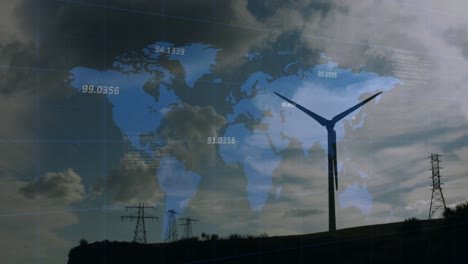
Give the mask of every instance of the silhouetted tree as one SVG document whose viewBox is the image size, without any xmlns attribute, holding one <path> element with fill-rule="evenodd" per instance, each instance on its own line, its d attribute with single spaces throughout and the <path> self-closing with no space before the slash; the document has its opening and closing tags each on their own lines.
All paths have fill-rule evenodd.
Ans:
<svg viewBox="0 0 468 264">
<path fill-rule="evenodd" d="M 88 245 L 88 241 L 86 239 L 82 238 L 79 242 L 79 245 L 82 246 Z"/>
<path fill-rule="evenodd" d="M 243 238 L 242 235 L 238 234 L 231 234 L 226 238 L 229 239 L 242 239 Z"/>
<path fill-rule="evenodd" d="M 266 233 L 262 233 L 258 235 L 247 234 L 245 235 L 238 234 L 234 233 L 236 234 L 231 234 L 228 236 L 224 238 L 227 239 L 248 239 L 263 238 L 267 238 L 268 236 L 268 234 Z"/>
<path fill-rule="evenodd" d="M 443 215 L 445 219 L 458 222 L 464 222 L 468 221 L 468 201 L 456 205 L 455 208 L 453 208 L 447 207 L 444 211 Z"/>
</svg>

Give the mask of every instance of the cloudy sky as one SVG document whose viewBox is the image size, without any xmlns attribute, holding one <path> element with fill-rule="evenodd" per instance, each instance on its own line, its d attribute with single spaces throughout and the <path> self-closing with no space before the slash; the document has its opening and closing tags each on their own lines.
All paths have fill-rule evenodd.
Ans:
<svg viewBox="0 0 468 264">
<path fill-rule="evenodd" d="M 467 199 L 468 180 L 464 166 L 468 163 L 468 3 L 461 0 L 440 1 L 354 0 L 235 0 L 223 1 L 69 0 L 16 0 L 0 3 L 0 188 L 2 251 L 6 253 L 6 263 L 65 263 L 69 249 L 84 238 L 89 241 L 112 240 L 127 241 L 132 239 L 134 222 L 121 222 L 119 216 L 129 213 L 123 207 L 141 202 L 157 207 L 153 215 L 162 216 L 168 196 L 183 204 L 183 215 L 199 219 L 194 228 L 195 235 L 202 232 L 226 235 L 233 233 L 282 235 L 327 231 L 328 213 L 324 159 L 326 154 L 317 138 L 305 152 L 303 138 L 289 138 L 286 147 L 274 154 L 281 158 L 271 168 L 271 180 L 261 209 L 253 207 L 249 198 L 248 163 L 229 162 L 217 146 L 177 140 L 182 139 L 205 139 L 206 135 L 218 136 L 228 131 L 229 117 L 237 110 L 225 100 L 254 97 L 256 92 L 246 93 L 242 86 L 254 72 L 262 72 L 274 79 L 296 74 L 283 69 L 293 58 L 300 69 L 309 69 L 329 61 L 357 75 L 368 72 L 403 81 L 384 93 L 377 103 L 370 103 L 351 120 L 344 120 L 338 152 L 341 164 L 340 189 L 337 195 L 337 228 L 400 221 L 410 217 L 427 218 L 430 200 L 429 157 L 432 152 L 442 154 L 444 193 L 447 204 L 452 205 Z M 114 115 L 117 104 L 104 96 L 86 96 L 77 92 L 70 79 L 79 67 L 102 71 L 115 68 L 116 58 L 125 58 L 157 41 L 183 46 L 189 43 L 202 43 L 216 52 L 216 65 L 209 65 L 209 77 L 220 78 L 215 93 L 210 85 L 197 82 L 193 89 L 183 81 L 185 72 L 180 65 L 169 60 L 159 62 L 174 76 L 172 84 L 165 84 L 181 101 L 180 105 L 166 109 L 167 113 L 153 132 L 173 142 L 159 153 L 128 152 L 128 134 L 123 133 Z M 147 224 L 148 241 L 159 242 L 164 231 L 164 220 Z M 339 195 L 344 188 L 367 189 L 372 201 Z M 145 92 L 157 98 L 170 98 L 147 83 L 166 83 L 164 79 L 154 75 L 154 81 L 145 83 Z M 262 131 L 262 120 L 237 120 L 253 131 Z M 175 183 L 188 189 L 197 185 L 196 191 L 178 192 L 170 187 Z M 262 58 L 256 62 L 248 59 L 248 54 L 260 54 Z M 295 51 L 291 56 L 276 56 L 279 51 Z M 154 162 L 158 154 L 172 157 Z M 176 178 L 166 177 L 171 170 L 178 172 Z M 303 94 L 303 105 L 312 106 Z M 346 107 L 343 99 L 335 109 Z M 362 127 L 355 125 L 365 117 Z M 256 160 L 269 162 L 260 155 Z M 207 65 L 192 64 L 197 69 Z"/>
</svg>

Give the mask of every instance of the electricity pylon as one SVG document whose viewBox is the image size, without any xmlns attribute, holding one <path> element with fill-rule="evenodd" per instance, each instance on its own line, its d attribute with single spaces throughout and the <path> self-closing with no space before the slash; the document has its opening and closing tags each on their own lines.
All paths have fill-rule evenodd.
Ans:
<svg viewBox="0 0 468 264">
<path fill-rule="evenodd" d="M 444 198 L 441 185 L 443 184 L 440 180 L 440 169 L 443 167 L 440 167 L 440 162 L 439 158 L 441 155 L 432 153 L 430 157 L 431 161 L 432 181 L 432 193 L 429 214 L 429 219 L 432 219 L 435 215 L 440 216 L 445 211 L 446 207 L 445 199 Z"/>
<path fill-rule="evenodd" d="M 175 241 L 178 239 L 177 226 L 176 218 L 176 214 L 180 214 L 175 211 L 175 210 L 172 209 L 167 211 L 168 217 L 167 227 L 165 237 L 165 242 L 170 242 Z"/>
<path fill-rule="evenodd" d="M 199 221 L 198 220 L 188 217 L 184 218 L 178 219 L 184 222 L 180 224 L 183 228 L 182 239 L 187 239 L 193 237 L 192 228 L 192 222 L 197 221 Z"/>
<path fill-rule="evenodd" d="M 130 215 L 121 216 L 121 220 L 130 219 L 132 222 L 135 218 L 137 222 L 135 227 L 133 241 L 145 244 L 147 243 L 146 234 L 145 219 L 149 219 L 153 220 L 154 219 L 158 220 L 158 217 L 149 215 L 145 217 L 145 208 L 150 209 L 155 209 L 154 207 L 146 206 L 144 206 L 144 203 L 139 203 L 138 206 L 127 206 L 125 210 L 138 209 L 137 214 L 136 216 L 134 212 L 134 214 Z"/>
</svg>

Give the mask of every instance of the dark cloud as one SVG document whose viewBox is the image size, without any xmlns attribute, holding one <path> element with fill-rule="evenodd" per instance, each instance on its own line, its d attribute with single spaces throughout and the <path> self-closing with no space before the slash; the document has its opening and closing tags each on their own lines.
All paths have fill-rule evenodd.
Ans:
<svg viewBox="0 0 468 264">
<path fill-rule="evenodd" d="M 212 107 L 203 107 L 193 106 L 183 103 L 178 105 L 172 106 L 172 110 L 168 113 L 158 129 L 158 136 L 162 137 L 167 139 L 167 146 L 161 150 L 165 154 L 171 155 L 184 162 L 188 169 L 199 172 L 205 168 L 214 166 L 216 158 L 216 145 L 211 144 L 207 144 L 207 137 L 218 137 L 220 131 L 226 124 L 225 118 L 216 113 Z"/>
<path fill-rule="evenodd" d="M 103 194 L 104 190 L 104 185 L 102 179 L 99 179 L 97 182 L 92 185 L 91 186 L 89 189 L 89 193 L 91 197 L 93 199 L 98 197 Z"/>
<path fill-rule="evenodd" d="M 0 41 L 0 63 L 3 65 L 8 65 L 20 67 L 32 67 L 35 62 L 35 53 L 34 55 L 35 48 L 32 42 L 26 42 L 18 40 L 14 40 L 10 41 Z M 10 85 L 8 86 L 2 86 L 0 92 L 7 94 L 11 94 L 15 90 L 19 88 L 14 86 Z M 35 86 L 29 86 L 28 89 L 33 89 Z M 3 78 L 2 78 L 4 80 L 8 80 Z M 10 71 L 13 73 L 13 70 Z"/>
<path fill-rule="evenodd" d="M 44 197 L 60 201 L 73 202 L 79 202 L 84 198 L 85 190 L 80 177 L 73 169 L 67 169 L 67 170 L 56 172 L 48 172 L 42 177 L 35 182 L 30 182 L 19 190 L 26 197 L 32 199 L 36 197 Z"/>
<path fill-rule="evenodd" d="M 47 17 L 47 22 L 42 21 L 40 50 L 38 54 L 40 66 L 51 68 L 69 69 L 78 65 L 101 69 L 110 68 L 115 57 L 131 50 L 136 50 L 156 41 L 167 41 L 180 45 L 199 42 L 206 43 L 222 49 L 217 59 L 216 73 L 228 81 L 242 82 L 255 66 L 263 65 L 262 70 L 275 76 L 284 69 L 284 64 L 279 62 L 283 59 L 289 61 L 299 58 L 305 66 L 311 66 L 319 62 L 318 54 L 324 50 L 343 66 L 355 68 L 362 64 L 366 64 L 368 70 L 389 74 L 391 69 L 388 55 L 376 54 L 366 41 L 370 38 L 379 38 L 379 42 L 399 39 L 398 30 L 401 20 L 393 20 L 390 30 L 381 32 L 377 35 L 359 29 L 369 26 L 366 21 L 360 22 L 350 16 L 361 16 L 364 21 L 370 14 L 370 8 L 361 3 L 357 4 L 361 9 L 356 8 L 343 1 L 326 1 L 322 0 L 306 1 L 291 0 L 287 1 L 213 1 L 209 0 L 197 1 L 129 1 L 113 0 L 104 5 L 81 2 L 45 2 L 41 4 L 41 17 Z M 25 0 L 19 9 L 23 11 L 17 16 L 24 20 L 21 28 L 32 35 L 36 30 L 35 16 L 26 15 L 35 7 Z M 247 61 L 246 54 L 252 51 L 259 51 L 268 55 L 255 62 Z M 291 50 L 295 52 L 291 57 L 270 56 L 281 50 Z M 375 2 L 372 8 L 380 11 L 386 7 Z"/>
<path fill-rule="evenodd" d="M 104 186 L 101 186 L 101 184 L 97 183 L 95 190 L 99 192 L 106 191 L 112 202 L 119 204 L 134 204 L 142 202 L 150 204 L 154 204 L 160 201 L 163 197 L 163 193 L 157 180 L 154 167 L 145 160 L 141 158 L 140 154 L 136 153 L 128 153 L 123 156 L 118 166 L 111 170 L 105 181 Z"/>
<path fill-rule="evenodd" d="M 325 16 L 331 11 L 336 8 L 343 12 L 346 12 L 346 7 L 333 2 L 328 0 L 317 0 L 307 1 L 295 0 L 291 1 L 271 0 L 263 0 L 257 1 L 248 1 L 248 8 L 258 19 L 263 21 L 273 16 L 278 9 L 285 8 L 289 8 L 303 11 L 311 16 Z"/>
<path fill-rule="evenodd" d="M 45 2 L 41 4 L 41 18 L 47 17 L 47 22 L 41 20 L 41 40 L 39 54 L 39 63 L 42 67 L 65 69 L 69 69 L 77 65 L 98 68 L 110 67 L 114 58 L 126 51 L 138 49 L 156 41 L 167 41 L 180 45 L 199 42 L 210 44 L 222 49 L 216 66 L 228 72 L 243 68 L 244 64 L 248 62 L 245 56 L 253 50 L 266 52 L 275 47 L 278 38 L 282 35 L 295 34 L 299 36 L 304 33 L 304 25 L 313 21 L 323 21 L 323 27 L 317 29 L 316 35 L 327 31 L 329 20 L 335 16 L 348 14 L 347 6 L 343 2 L 318 0 L 310 1 L 263 1 L 258 3 L 254 1 L 216 1 L 206 0 L 193 2 L 189 1 L 129 1 L 116 0 L 108 1 L 106 6 L 81 2 Z M 36 7 L 25 0 L 20 6 L 18 17 L 25 21 L 21 24 L 23 30 L 33 36 L 36 29 L 36 16 L 26 15 Z M 314 44 L 302 42 L 298 56 L 303 60 L 310 59 L 309 63 L 316 63 L 316 48 L 323 49 L 323 45 L 318 42 Z"/>
<path fill-rule="evenodd" d="M 0 242 L 2 249 L 2 263 L 16 263 L 20 264 L 41 261 L 49 263 L 61 263 L 66 262 L 68 249 L 76 244 L 64 238 L 62 233 L 58 233 L 57 230 L 63 230 L 75 225 L 79 222 L 78 216 L 69 210 L 70 204 L 82 198 L 82 189 L 79 183 L 79 178 L 72 176 L 73 172 L 67 171 L 48 173 L 53 176 L 49 177 L 49 182 L 42 181 L 38 183 L 38 187 L 49 188 L 49 193 L 45 193 L 38 188 L 39 195 L 33 199 L 29 198 L 34 194 L 34 183 L 19 180 L 15 177 L 11 177 L 4 174 L 0 178 L 0 206 L 2 215 L 8 215 L 8 217 L 1 217 L 0 222 L 0 231 L 2 235 Z M 74 196 L 67 194 L 60 194 L 59 186 L 62 188 L 74 189 L 76 191 Z M 34 243 L 38 238 L 41 242 L 42 246 L 39 248 L 35 247 Z M 61 211 L 54 213 L 38 213 L 38 209 L 44 212 L 55 210 Z M 61 179 L 57 174 L 67 175 L 66 179 Z M 64 197 L 61 201 L 57 196 Z M 52 260 L 50 255 L 56 255 Z M 51 254 L 52 251 L 56 251 L 58 253 Z M 55 186 L 50 191 L 51 185 Z M 40 228 L 36 227 L 40 222 Z M 36 249 L 37 253 L 31 253 Z"/>
<path fill-rule="evenodd" d="M 444 32 L 444 37 L 447 43 L 456 47 L 459 49 L 465 58 L 468 58 L 468 30 L 465 28 L 457 28 L 453 27 L 448 29 Z"/>
<path fill-rule="evenodd" d="M 37 117 L 35 111 L 37 104 L 35 100 L 35 72 L 11 68 L 2 68 L 0 71 L 0 124 L 0 139 L 22 139 L 33 138 L 36 132 L 36 125 Z M 0 45 L 0 53 L 1 51 L 1 43 Z M 7 153 L 4 149 L 3 153 Z"/>
<path fill-rule="evenodd" d="M 255 26 L 256 20 L 246 9 L 246 1 L 220 1 L 214 2 L 210 0 L 196 1 L 131 1 L 114 0 L 108 1 L 106 6 L 75 1 L 69 2 L 45 2 L 41 4 L 41 18 L 48 18 L 41 21 L 41 36 L 40 65 L 55 68 L 69 68 L 78 65 L 102 68 L 111 66 L 113 58 L 129 50 L 138 49 L 156 41 L 168 41 L 179 45 L 200 42 L 211 44 L 231 50 L 242 50 L 245 54 L 248 49 L 239 46 L 248 46 L 259 36 L 253 31 L 243 36 L 238 34 L 237 41 L 232 41 L 235 36 L 230 35 L 232 31 L 225 31 L 216 27 L 220 25 L 226 25 Z M 20 5 L 23 12 L 19 17 L 26 21 L 22 29 L 31 34 L 36 31 L 36 17 L 27 15 L 34 6 L 25 1 Z"/>
<path fill-rule="evenodd" d="M 314 144 L 309 150 L 307 158 L 303 153 L 303 146 L 296 138 L 288 138 L 290 142 L 287 148 L 281 152 L 282 160 L 273 172 L 273 182 L 274 190 L 281 185 L 281 196 L 287 197 L 296 193 L 307 192 L 311 190 L 325 191 L 327 182 L 324 177 L 327 173 L 323 163 L 325 161 L 326 153 L 319 143 Z M 276 194 L 272 193 L 272 197 Z"/>
</svg>

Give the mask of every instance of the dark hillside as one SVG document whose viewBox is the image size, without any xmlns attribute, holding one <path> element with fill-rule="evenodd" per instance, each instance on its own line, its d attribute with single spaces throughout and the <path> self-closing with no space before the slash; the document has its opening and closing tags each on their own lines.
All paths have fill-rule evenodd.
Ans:
<svg viewBox="0 0 468 264">
<path fill-rule="evenodd" d="M 194 239 L 163 244 L 163 243 L 145 245 L 136 243 L 103 241 L 79 246 L 72 249 L 69 254 L 69 264 L 114 263 L 112 264 L 129 263 L 468 263 L 466 252 L 468 248 L 468 226 L 460 223 L 456 224 L 441 220 L 411 220 L 406 222 L 352 228 L 340 230 L 333 234 L 327 232 L 312 234 L 292 236 L 220 239 L 201 241 Z"/>
</svg>

